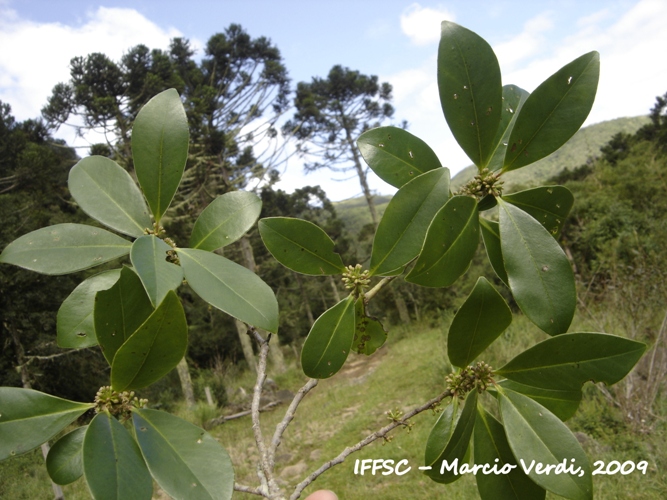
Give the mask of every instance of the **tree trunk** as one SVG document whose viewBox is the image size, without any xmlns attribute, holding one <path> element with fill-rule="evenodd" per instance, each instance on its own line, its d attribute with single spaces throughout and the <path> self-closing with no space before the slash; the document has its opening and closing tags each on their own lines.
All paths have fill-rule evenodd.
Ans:
<svg viewBox="0 0 667 500">
<path fill-rule="evenodd" d="M 333 276 L 329 274 L 329 281 L 331 285 L 333 292 L 334 298 L 336 302 L 337 303 L 341 301 L 341 299 L 340 294 Z"/>
<path fill-rule="evenodd" d="M 304 290 L 303 286 L 303 282 L 301 277 L 299 273 L 293 272 L 294 275 L 299 287 L 302 300 L 305 307 L 310 327 L 312 327 L 314 323 L 314 319 L 308 298 Z"/>
<path fill-rule="evenodd" d="M 286 367 L 283 354 L 280 348 L 277 335 L 275 335 L 275 340 L 269 343 L 269 354 L 274 370 L 279 373 L 285 373 Z M 247 237 L 244 235 L 240 240 L 241 249 L 245 265 L 251 272 L 256 273 L 256 264 L 252 247 Z M 252 346 L 246 330 L 245 325 L 243 325 L 244 336 L 250 348 L 249 352 L 252 353 Z M 252 355 L 252 367 L 256 373 L 256 365 L 254 355 Z M 243 346 L 244 355 L 248 361 L 248 354 L 247 347 Z M 262 331 L 263 336 L 266 337 L 267 333 Z M 240 333 L 238 321 L 237 322 L 237 329 Z M 241 339 L 242 345 L 244 341 Z"/>
<path fill-rule="evenodd" d="M 29 374 L 25 361 L 25 352 L 23 346 L 20 341 L 18 334 L 14 328 L 9 326 L 7 323 L 4 323 L 5 328 L 10 332 L 15 348 L 17 361 L 20 368 L 20 372 L 23 388 L 28 389 L 32 389 Z M 65 498 L 61 487 L 55 483 L 51 482 L 55 500 L 64 500 Z M 41 444 L 41 449 L 45 462 L 50 448 L 48 442 Z"/>
<path fill-rule="evenodd" d="M 241 342 L 242 350 L 247 363 L 250 369 L 255 373 L 257 372 L 257 368 L 256 361 L 253 350 L 251 340 L 247 333 L 247 329 L 245 324 L 236 318 L 235 323 L 240 342 Z"/>
<path fill-rule="evenodd" d="M 407 324 L 411 322 L 410 317 L 405 300 L 400 295 L 396 293 L 392 289 L 392 295 L 393 293 L 395 303 L 402 323 Z"/>
<path fill-rule="evenodd" d="M 346 129 L 346 139 L 352 153 L 353 160 L 363 193 L 368 205 L 372 221 L 376 229 L 379 222 L 372 195 L 367 182 L 367 178 L 362 165 L 360 156 L 356 146 L 352 138 L 350 130 Z"/>
<path fill-rule="evenodd" d="M 196 403 L 194 395 L 194 391 L 189 369 L 185 355 L 177 365 L 177 370 L 181 384 L 182 389 L 184 398 L 188 407 L 193 408 Z"/>
</svg>

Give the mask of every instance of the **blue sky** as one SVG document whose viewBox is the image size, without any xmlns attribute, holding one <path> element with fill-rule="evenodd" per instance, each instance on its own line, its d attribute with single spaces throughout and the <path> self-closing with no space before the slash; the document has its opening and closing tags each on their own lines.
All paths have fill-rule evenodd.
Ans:
<svg viewBox="0 0 667 500">
<path fill-rule="evenodd" d="M 620 117 L 646 114 L 657 96 L 667 92 L 667 67 L 664 56 L 667 46 L 667 2 L 662 0 L 458 1 L 293 0 L 143 1 L 30 1 L 0 0 L 0 100 L 9 103 L 18 119 L 36 118 L 55 84 L 68 78 L 68 63 L 72 57 L 100 50 L 116 60 L 129 48 L 141 42 L 153 48 L 166 48 L 171 37 L 182 36 L 190 39 L 195 47 L 202 47 L 208 38 L 233 22 L 241 24 L 252 36 L 267 36 L 279 48 L 294 83 L 327 74 L 333 64 L 341 64 L 389 82 L 394 86 L 395 118 L 408 120 L 410 131 L 425 140 L 454 173 L 470 163 L 449 134 L 437 99 L 436 60 L 440 20 L 450 19 L 480 34 L 492 45 L 499 58 L 504 83 L 514 83 L 530 91 L 561 66 L 591 49 L 601 52 L 601 80 L 597 100 L 587 124 Z M 289 190 L 304 184 L 322 184 L 332 199 L 337 200 L 361 194 L 357 181 L 333 182 L 328 171 L 304 176 L 298 163 L 293 161 L 283 175 L 282 187 Z M 371 178 L 371 187 L 379 193 L 389 193 L 393 190 L 377 178 Z M 62 130 L 61 135 L 72 143 L 71 130 Z M 76 145 L 86 145 L 80 138 Z"/>
</svg>

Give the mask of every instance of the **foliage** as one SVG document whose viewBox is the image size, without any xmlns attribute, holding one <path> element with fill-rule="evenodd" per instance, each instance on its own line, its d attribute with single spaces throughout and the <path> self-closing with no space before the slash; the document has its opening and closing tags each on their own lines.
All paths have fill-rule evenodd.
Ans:
<svg viewBox="0 0 667 500">
<path fill-rule="evenodd" d="M 70 171 L 70 190 L 81 207 L 101 224 L 134 240 L 101 228 L 80 224 L 61 224 L 32 231 L 9 244 L 0 255 L 0 261 L 47 274 L 68 274 L 128 255 L 132 265 L 76 292 L 95 297 L 85 302 L 94 327 L 67 337 L 73 348 L 81 347 L 74 337 L 95 338 L 111 367 L 110 385 L 99 389 L 93 403 L 76 403 L 26 389 L 5 388 L 0 426 L 3 457 L 26 452 L 57 434 L 83 412 L 94 407 L 96 415 L 84 431 L 53 447 L 52 480 L 71 481 L 83 474 L 93 497 L 151 498 L 153 478 L 172 497 L 231 498 L 234 488 L 273 499 L 285 498 L 274 476 L 275 453 L 301 399 L 322 379 L 330 378 L 342 369 L 352 350 L 370 356 L 388 337 L 380 321 L 369 314 L 369 302 L 398 276 L 420 287 L 443 288 L 459 281 L 475 258 L 482 232 L 488 260 L 525 316 L 549 337 L 521 352 L 498 369 L 483 360 L 489 348 L 512 323 L 512 312 L 503 297 L 488 280 L 481 278 L 454 317 L 447 339 L 448 358 L 456 368 L 439 385 L 440 394 L 413 410 L 389 412 L 390 423 L 344 451 L 296 486 L 290 498 L 298 498 L 306 486 L 329 468 L 398 427 L 411 428 L 410 418 L 449 400 L 426 442 L 425 475 L 444 485 L 460 479 L 458 471 L 485 467 L 484 457 L 515 469 L 513 476 L 477 474 L 477 486 L 482 498 L 544 498 L 546 490 L 575 500 L 593 498 L 592 468 L 581 445 L 563 422 L 577 408 L 584 383 L 591 380 L 613 384 L 624 378 L 646 351 L 643 343 L 604 333 L 569 332 L 577 301 L 572 266 L 555 238 L 572 200 L 566 188 L 551 186 L 505 195 L 502 176 L 553 153 L 579 129 L 591 108 L 597 88 L 599 55 L 591 51 L 558 70 L 531 94 L 513 85 L 503 87 L 497 59 L 489 44 L 469 29 L 444 21 L 438 57 L 438 82 L 443 113 L 455 137 L 479 170 L 475 178 L 456 193 L 451 192 L 449 170 L 433 163 L 434 154 L 424 142 L 390 127 L 366 131 L 359 139 L 366 162 L 399 187 L 375 232 L 369 268 L 344 262 L 342 250 L 316 222 L 285 215 L 261 218 L 258 231 L 269 252 L 293 273 L 341 277 L 348 294 L 313 321 L 301 353 L 301 367 L 310 379 L 295 397 L 268 446 L 263 437 L 258 413 L 271 337 L 279 328 L 278 302 L 269 286 L 251 271 L 214 252 L 245 233 L 258 215 L 258 201 L 251 195 L 224 194 L 197 218 L 190 240 L 194 248 L 179 247 L 160 224 L 182 181 L 188 157 L 188 119 L 177 90 L 169 89 L 152 98 L 137 114 L 131 136 L 134 167 L 141 191 L 117 163 L 88 156 Z M 183 305 L 176 292 L 184 281 L 203 301 L 245 323 L 260 349 L 252 407 L 253 431 L 260 456 L 258 470 L 262 484 L 256 488 L 236 484 L 228 453 L 206 432 L 167 413 L 151 409 L 133 391 L 157 382 L 176 366 L 186 351 L 188 329 Z M 538 468 L 523 472 L 517 463 L 523 458 L 566 469 L 571 459 L 577 462 L 562 474 L 543 475 Z M 339 129 L 318 120 L 318 110 L 327 111 L 327 103 L 307 95 L 309 113 L 332 134 Z M 391 114 L 369 98 L 360 101 L 367 112 Z M 107 100 L 93 102 L 94 119 L 105 119 Z M 73 300 L 62 303 L 61 315 L 81 315 Z M 346 98 L 345 85 L 359 76 L 341 71 L 341 99 Z M 483 213 L 498 205 L 499 222 L 486 218 Z M 481 394 L 492 387 L 496 399 L 486 400 Z M 345 141 L 353 139 L 342 114 Z M 73 470 L 61 475 L 59 464 L 72 464 Z M 468 464 L 474 435 L 474 464 Z M 380 98 L 388 97 L 389 88 L 381 88 Z M 502 417 L 497 422 L 486 407 Z"/>
</svg>

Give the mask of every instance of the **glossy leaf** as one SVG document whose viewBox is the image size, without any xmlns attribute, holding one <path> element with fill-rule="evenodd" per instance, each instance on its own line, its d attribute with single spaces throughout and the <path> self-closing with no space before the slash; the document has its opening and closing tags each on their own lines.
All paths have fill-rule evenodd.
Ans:
<svg viewBox="0 0 667 500">
<path fill-rule="evenodd" d="M 614 335 L 599 333 L 570 333 L 551 338 L 537 344 L 517 356 L 497 371 L 497 373 L 519 383 L 548 389 L 569 390 L 579 390 L 586 381 L 604 382 L 608 385 L 612 385 L 624 378 L 638 361 L 646 350 L 645 344 Z"/>
<path fill-rule="evenodd" d="M 529 397 L 548 409 L 564 422 L 572 417 L 576 412 L 582 399 L 582 394 L 581 389 L 564 390 L 554 389 L 547 389 L 535 387 L 518 383 L 511 380 L 503 380 L 498 385 L 520 393 Z"/>
<path fill-rule="evenodd" d="M 146 235 L 137 239 L 133 244 L 130 253 L 131 262 L 144 287 L 153 306 L 157 307 L 169 291 L 176 290 L 183 282 L 183 269 L 179 266 L 167 261 L 167 252 L 173 250 L 168 244 L 153 235 Z"/>
<path fill-rule="evenodd" d="M 501 415 L 509 444 L 520 465 L 522 459 L 526 468 L 533 466 L 527 474 L 534 482 L 549 491 L 573 500 L 592 499 L 592 479 L 590 465 L 588 459 L 576 438 L 563 422 L 548 410 L 528 397 L 504 388 L 499 396 Z M 564 470 L 554 469 L 548 474 L 537 468 L 538 464 L 560 466 Z M 577 471 L 576 475 L 565 471 L 568 466 Z"/>
<path fill-rule="evenodd" d="M 467 453 L 475 424 L 477 400 L 477 391 L 473 390 L 467 396 L 461 413 L 453 426 L 448 422 L 438 425 L 439 421 L 432 431 L 427 442 L 426 465 L 433 467 L 425 472 L 431 479 L 439 483 L 448 484 L 462 477 L 451 470 L 441 468 L 445 460 L 450 467 L 457 461 L 459 468 L 465 461 L 465 457 Z M 435 460 L 431 461 L 437 449 L 442 449 Z M 453 420 L 453 416 L 443 413 L 443 417 Z M 451 429 L 448 436 L 447 429 Z"/>
<path fill-rule="evenodd" d="M 535 483 L 526 475 L 513 454 L 507 439 L 503 425 L 482 407 L 478 405 L 474 433 L 474 452 L 475 464 L 486 465 L 494 467 L 499 471 L 508 471 L 504 473 L 484 473 L 483 469 L 475 474 L 478 490 L 482 500 L 540 500 L 545 498 L 547 492 Z M 513 466 L 511 470 L 506 470 Z"/>
<path fill-rule="evenodd" d="M 82 453 L 85 478 L 92 496 L 96 500 L 151 500 L 153 487 L 152 479 L 137 444 L 125 428 L 113 417 L 107 411 L 96 415 L 89 425 L 84 438 Z"/>
<path fill-rule="evenodd" d="M 324 312 L 314 323 L 304 343 L 301 354 L 301 363 L 305 375 L 312 378 L 322 379 L 330 377 L 340 370 L 349 354 L 355 333 L 355 302 L 354 297 L 350 295 L 331 308 Z"/>
<path fill-rule="evenodd" d="M 480 217 L 479 221 L 481 230 L 481 232 L 488 259 L 497 276 L 508 286 L 509 280 L 504 265 L 501 248 L 500 237 L 499 223 Z"/>
<path fill-rule="evenodd" d="M 573 271 L 567 258 L 557 242 L 545 228 L 532 217 L 515 206 L 500 200 L 500 236 L 502 253 L 511 291 L 517 303 L 526 316 L 541 329 L 552 336 L 566 332 L 572 320 L 576 306 L 576 295 Z"/>
<path fill-rule="evenodd" d="M 156 410 L 143 409 L 133 411 L 133 421 L 136 437 L 145 460 L 152 475 L 163 490 L 173 498 L 193 500 L 229 500 L 232 496 L 234 480 L 234 473 L 231 461 L 225 449 L 209 434 L 200 428 L 175 416 Z"/>
<path fill-rule="evenodd" d="M 139 111 L 133 125 L 131 141 L 134 165 L 139 183 L 157 223 L 168 208 L 181 180 L 187 158 L 189 137 L 187 117 L 178 93 L 175 89 L 168 89 L 155 96 Z"/>
<path fill-rule="evenodd" d="M 419 175 L 442 166 L 437 156 L 433 151 L 424 141 L 405 130 L 397 127 L 387 126 L 368 130 L 359 137 L 357 144 L 364 159 L 373 171 L 383 180 L 396 188 L 400 188 L 408 182 Z"/>
<path fill-rule="evenodd" d="M 47 470 L 52 481 L 57 484 L 62 485 L 70 484 L 78 479 L 83 475 L 82 454 L 82 446 L 87 426 L 82 426 L 72 431 L 59 439 L 49 450 L 46 460 L 46 464 Z"/>
<path fill-rule="evenodd" d="M 356 300 L 355 309 L 355 331 L 352 346 L 352 350 L 360 354 L 371 355 L 384 344 L 387 338 L 387 332 L 378 319 L 366 315 L 363 297 Z"/>
<path fill-rule="evenodd" d="M 212 201 L 201 213 L 195 222 L 190 240 L 190 248 L 212 251 L 230 244 L 242 237 L 255 223 L 261 212 L 262 202 L 258 196 L 251 192 L 239 191 L 224 193 Z"/>
<path fill-rule="evenodd" d="M 242 321 L 271 332 L 276 333 L 278 328 L 278 304 L 271 288 L 256 275 L 244 267 L 216 254 L 202 250 L 188 249 L 179 249 L 178 252 L 185 277 L 189 285 L 200 297 L 213 306 Z"/>
<path fill-rule="evenodd" d="M 505 85 L 503 88 L 501 119 L 494 141 L 494 147 L 488 167 L 490 171 L 496 171 L 502 168 L 508 145 L 508 142 L 517 117 L 523 104 L 530 94 L 526 91 L 514 85 Z"/>
<path fill-rule="evenodd" d="M 583 55 L 566 65 L 542 83 L 526 100 L 512 129 L 504 162 L 503 171 L 510 171 L 532 163 L 547 156 L 558 149 L 577 132 L 587 117 L 592 107 L 597 90 L 600 62 L 598 53 L 594 51 Z"/>
<path fill-rule="evenodd" d="M 60 275 L 91 268 L 127 254 L 132 246 L 130 242 L 106 230 L 82 224 L 65 223 L 42 228 L 20 237 L 8 245 L 0 255 L 0 262 L 14 265 L 43 274 L 52 275 Z"/>
<path fill-rule="evenodd" d="M 154 309 L 139 278 L 133 270 L 127 267 L 123 267 L 118 280 L 110 289 L 98 292 L 95 298 L 94 313 L 94 321 L 97 340 L 107 361 L 111 365 L 118 349 L 144 322 L 152 314 Z"/>
<path fill-rule="evenodd" d="M 448 356 L 453 365 L 462 368 L 467 366 L 495 340 L 510 324 L 512 320 L 512 313 L 502 297 L 496 290 L 484 277 L 480 277 L 471 293 L 457 312 L 450 327 L 447 340 Z"/>
<path fill-rule="evenodd" d="M 370 275 L 392 275 L 399 274 L 403 267 L 418 255 L 422 247 L 428 228 L 436 214 L 445 204 L 449 198 L 450 179 L 448 169 L 443 168 L 430 171 L 417 177 L 402 187 L 393 197 L 386 208 L 374 238 L 370 266 Z"/>
<path fill-rule="evenodd" d="M 534 188 L 503 196 L 503 200 L 514 205 L 530 215 L 542 224 L 556 239 L 560 234 L 566 219 L 574 202 L 574 198 L 571 192 L 563 186 L 541 186 L 543 187 Z"/>
<path fill-rule="evenodd" d="M 160 305 L 151 315 L 125 342 L 117 351 L 112 363 L 111 374 L 111 384 L 114 390 L 118 391 L 135 390 L 149 385 L 158 380 L 174 369 L 186 353 L 188 328 L 183 308 L 175 292 L 169 291 Z"/>
<path fill-rule="evenodd" d="M 441 25 L 441 38 L 438 53 L 438 85 L 441 104 L 445 117 L 455 139 L 474 164 L 481 168 L 486 166 L 493 152 L 494 140 L 501 120 L 502 98 L 501 74 L 497 59 L 490 45 L 475 33 L 452 22 L 443 21 Z"/>
<path fill-rule="evenodd" d="M 410 282 L 424 286 L 435 287 L 442 287 L 449 286 L 467 271 L 479 243 L 479 228 L 477 204 L 474 198 L 466 196 L 453 196 L 437 214 L 429 227 L 421 253 L 414 267 L 405 279 Z"/>
<path fill-rule="evenodd" d="M 142 193 L 128 172 L 111 159 L 101 156 L 88 156 L 80 161 L 70 170 L 68 184 L 71 195 L 85 213 L 110 228 L 127 235 L 137 237 L 144 234 L 144 229 L 152 227 L 151 219 Z"/>
<path fill-rule="evenodd" d="M 328 235 L 318 226 L 310 222 L 301 219 L 282 217 L 272 217 L 260 219 L 258 227 L 261 237 L 266 247 L 277 260 L 286 267 L 299 273 L 311 275 L 330 275 L 341 274 L 345 269 L 340 255 L 334 251 L 334 243 Z"/>
<path fill-rule="evenodd" d="M 81 282 L 62 303 L 57 314 L 57 343 L 59 347 L 68 348 L 83 348 L 97 345 L 93 311 L 94 313 L 95 296 L 98 291 L 107 290 L 117 282 L 120 276 L 120 270 L 116 269 L 95 275 Z"/>
<path fill-rule="evenodd" d="M 29 389 L 10 387 L 0 387 L 0 460 L 25 453 L 46 442 L 85 412 L 93 406 L 91 404 L 81 403 L 70 401 Z"/>
</svg>

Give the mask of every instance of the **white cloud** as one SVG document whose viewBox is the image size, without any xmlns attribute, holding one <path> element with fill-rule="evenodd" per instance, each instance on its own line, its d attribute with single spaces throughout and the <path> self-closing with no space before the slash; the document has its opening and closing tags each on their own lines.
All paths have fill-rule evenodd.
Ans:
<svg viewBox="0 0 667 500">
<path fill-rule="evenodd" d="M 510 67 L 540 52 L 547 37 L 546 34 L 553 28 L 552 13 L 546 12 L 538 15 L 528 20 L 524 25 L 523 31 L 510 39 L 496 45 L 494 49 L 499 61 L 501 68 L 505 68 Z"/>
<path fill-rule="evenodd" d="M 427 7 L 423 7 L 418 3 L 413 3 L 404 11 L 400 18 L 401 30 L 417 45 L 425 45 L 438 42 L 440 38 L 440 25 L 443 20 L 454 21 L 454 14 L 443 8 L 434 9 Z"/>
<path fill-rule="evenodd" d="M 14 115 L 20 120 L 38 117 L 54 85 L 69 79 L 69 61 L 76 56 L 84 56 L 93 52 L 102 52 L 114 60 L 119 60 L 123 53 L 133 46 L 142 43 L 152 48 L 167 48 L 171 38 L 182 35 L 173 27 L 165 30 L 146 18 L 134 9 L 100 7 L 96 10 L 88 13 L 84 22 L 76 27 L 57 23 L 38 23 L 19 18 L 15 12 L 0 4 L 0 46 L 4 48 L 0 53 L 0 100 L 10 103 Z"/>
</svg>

